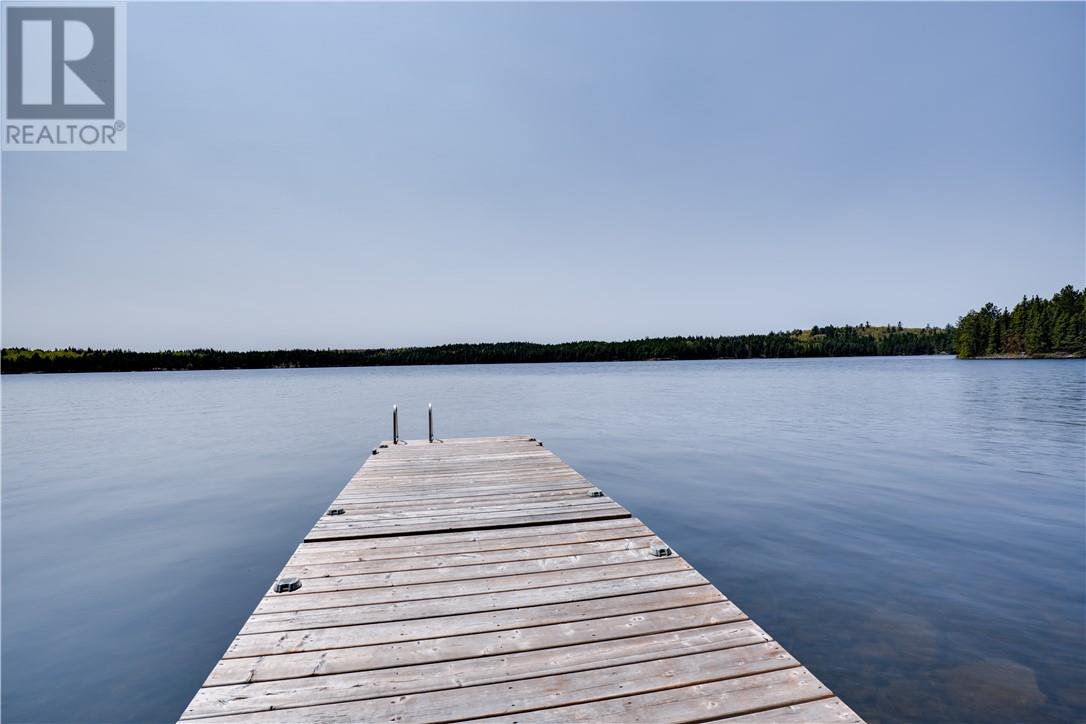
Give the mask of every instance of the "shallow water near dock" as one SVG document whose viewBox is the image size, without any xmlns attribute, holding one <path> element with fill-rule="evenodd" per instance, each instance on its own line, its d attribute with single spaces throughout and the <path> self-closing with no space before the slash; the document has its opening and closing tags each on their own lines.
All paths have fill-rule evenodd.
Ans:
<svg viewBox="0 0 1086 724">
<path fill-rule="evenodd" d="M 872 722 L 1073 721 L 1086 719 L 1086 365 L 1082 360 L 979 361 L 917 357 L 136 373 L 10 376 L 2 378 L 2 704 L 5 721 L 170 721 L 178 717 L 298 542 L 379 441 L 390 437 L 390 406 L 399 404 L 403 437 L 426 437 L 426 404 L 433 401 L 439 436 L 531 434 L 648 524 L 860 714 Z"/>
</svg>

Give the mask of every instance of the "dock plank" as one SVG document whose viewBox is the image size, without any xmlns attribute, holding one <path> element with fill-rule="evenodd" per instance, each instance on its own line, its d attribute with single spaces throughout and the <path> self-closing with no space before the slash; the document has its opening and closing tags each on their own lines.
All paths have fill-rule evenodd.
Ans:
<svg viewBox="0 0 1086 724">
<path fill-rule="evenodd" d="M 508 436 L 380 444 L 329 507 L 344 513 L 321 516 L 279 574 L 300 578 L 300 589 L 278 594 L 271 585 L 181 717 L 219 722 L 490 721 L 861 721 L 851 710 L 679 555 L 652 556 L 653 532 L 608 495 L 590 496 L 593 486 L 533 437 Z"/>
<path fill-rule="evenodd" d="M 603 618 L 612 615 L 635 614 L 648 611 L 665 610 L 704 603 L 725 601 L 723 595 L 710 585 L 667 587 L 639 593 L 632 591 L 622 594 L 495 611 L 484 611 L 431 618 L 386 621 L 373 624 L 258 634 L 239 633 L 224 655 L 224 659 L 240 657 L 271 656 L 289 653 L 323 650 L 494 631 L 516 631 L 522 628 L 556 623 Z"/>
<path fill-rule="evenodd" d="M 756 625 L 745 622 L 737 626 L 722 625 L 577 644 L 497 656 L 477 648 L 472 658 L 440 663 L 426 663 L 352 673 L 333 674 L 202 689 L 185 714 L 191 718 L 289 708 L 445 690 L 589 670 L 619 664 L 636 663 L 766 643 Z"/>
<path fill-rule="evenodd" d="M 443 552 L 425 555 L 421 553 L 408 557 L 356 559 L 345 553 L 345 558 L 332 558 L 337 553 L 330 553 L 327 562 L 300 562 L 293 557 L 284 568 L 282 574 L 312 579 L 346 577 L 357 575 L 371 575 L 433 569 L 448 571 L 448 575 L 457 575 L 453 569 L 487 564 L 541 561 L 571 556 L 586 556 L 609 552 L 626 551 L 643 546 L 652 533 L 646 529 L 644 533 L 632 530 L 625 535 L 578 543 L 564 543 L 560 537 L 540 538 L 551 542 L 540 545 L 464 552 Z"/>
<path fill-rule="evenodd" d="M 519 527 L 577 520 L 599 520 L 629 517 L 629 513 L 615 503 L 598 509 L 586 510 L 560 509 L 546 512 L 531 513 L 516 511 L 500 514 L 482 514 L 478 516 L 444 519 L 379 523 L 363 522 L 341 526 L 320 523 L 306 536 L 305 541 L 396 536 L 409 533 L 422 534 L 468 530 L 480 530 Z"/>
<path fill-rule="evenodd" d="M 512 591 L 524 594 L 529 590 L 560 587 L 567 588 L 573 583 L 593 582 L 691 570 L 689 564 L 679 559 L 659 558 L 633 551 L 632 559 L 586 567 L 566 567 L 562 570 L 533 571 L 515 574 L 472 577 L 460 580 L 406 583 L 397 585 L 354 587 L 349 584 L 340 590 L 306 592 L 305 587 L 290 595 L 268 595 L 258 606 L 255 615 L 332 608 L 339 610 L 353 607 L 387 603 L 437 599 L 448 600 L 453 598 Z"/>
<path fill-rule="evenodd" d="M 680 570 L 663 573 L 653 573 L 634 576 L 618 575 L 612 578 L 601 577 L 593 581 L 521 590 L 507 590 L 454 596 L 449 598 L 433 598 L 375 603 L 314 610 L 293 610 L 282 613 L 254 613 L 242 628 L 241 634 L 293 631 L 445 616 L 480 611 L 494 611 L 542 605 L 572 600 L 583 600 L 705 584 L 706 580 L 694 570 Z"/>
<path fill-rule="evenodd" d="M 599 543 L 592 547 L 563 546 L 562 551 L 572 551 L 566 555 L 539 557 L 539 552 L 524 554 L 524 549 L 513 552 L 521 554 L 520 558 L 495 562 L 478 560 L 482 556 L 476 556 L 473 562 L 460 565 L 426 566 L 432 559 L 418 560 L 419 568 L 410 570 L 398 570 L 394 561 L 389 572 L 379 572 L 380 565 L 361 564 L 360 572 L 345 573 L 334 576 L 303 576 L 303 588 L 295 592 L 285 593 L 264 602 L 279 601 L 286 605 L 292 597 L 305 596 L 320 592 L 351 591 L 368 588 L 392 587 L 470 579 L 512 577 L 533 573 L 595 567 L 612 564 L 662 560 L 651 556 L 647 542 L 634 546 L 630 540 Z M 548 549 L 547 554 L 555 552 Z"/>
<path fill-rule="evenodd" d="M 674 722 L 733 721 L 735 717 L 751 712 L 760 712 L 780 701 L 811 702 L 829 695 L 824 686 L 803 667 L 795 667 L 664 689 L 639 695 L 595 701 L 577 705 L 531 711 L 511 717 L 488 718 L 487 723 L 500 722 L 504 724 L 535 722 L 586 722 L 615 721 L 651 724 L 664 721 Z M 803 709 L 801 714 L 818 715 L 818 710 Z M 812 718 L 803 721 L 823 721 Z M 769 717 L 764 721 L 776 721 Z"/>
<path fill-rule="evenodd" d="M 437 551 L 437 546 L 445 546 L 442 552 L 457 552 L 489 550 L 526 546 L 548 545 L 555 536 L 562 536 L 569 542 L 612 539 L 616 531 L 634 529 L 651 533 L 640 521 L 631 518 L 581 522 L 574 524 L 554 524 L 532 527 L 451 532 L 421 536 L 392 536 L 381 539 L 333 541 L 322 542 L 318 541 L 306 542 L 295 551 L 295 558 L 300 560 L 309 555 L 319 556 L 323 554 L 348 552 L 352 555 L 368 555 L 368 559 L 414 556 L 410 551 Z M 626 535 L 620 531 L 618 537 Z"/>
<path fill-rule="evenodd" d="M 737 636 L 741 630 L 766 641 L 771 640 L 731 602 L 720 601 L 661 609 L 647 608 L 634 614 L 593 618 L 585 617 L 586 611 L 576 612 L 571 622 L 501 629 L 477 634 L 463 634 L 408 641 L 267 656 L 256 656 L 221 660 L 207 680 L 207 687 L 283 679 L 289 679 L 383 668 L 391 660 L 402 666 L 506 654 L 553 648 L 558 641 L 564 646 L 723 624 L 734 624 Z M 647 594 L 640 601 L 652 606 L 650 597 L 658 594 Z M 673 601 L 659 601 L 656 605 L 678 603 Z"/>
<path fill-rule="evenodd" d="M 443 722 L 496 716 L 594 701 L 637 692 L 647 692 L 795 667 L 799 664 L 775 642 L 765 642 L 704 653 L 695 653 L 630 664 L 611 665 L 605 659 L 600 667 L 578 672 L 546 676 L 374 699 L 358 699 L 343 703 L 326 703 L 234 715 L 230 714 L 214 717 L 224 722 L 243 721 L 293 722 L 311 718 L 324 722 L 392 721 L 403 722 Z"/>
</svg>

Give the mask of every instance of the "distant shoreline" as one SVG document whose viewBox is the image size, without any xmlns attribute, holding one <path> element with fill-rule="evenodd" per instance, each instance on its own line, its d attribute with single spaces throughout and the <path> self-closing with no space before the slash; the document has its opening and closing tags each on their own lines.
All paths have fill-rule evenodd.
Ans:
<svg viewBox="0 0 1086 724">
<path fill-rule="evenodd" d="M 907 328 L 900 323 L 874 326 L 867 322 L 856 325 L 829 325 L 760 334 L 720 336 L 674 336 L 615 341 L 587 340 L 547 344 L 527 342 L 459 343 L 420 347 L 354 349 L 310 349 L 231 351 L 208 349 L 169 350 L 153 352 L 71 348 L 46 350 L 17 347 L 3 348 L 0 374 L 305 368 L 541 363 L 817 358 L 930 355 L 956 355 L 960 359 L 1014 360 L 1029 359 L 1080 359 L 1086 356 L 1086 292 L 1067 285 L 1049 299 L 1024 297 L 1012 310 L 989 303 L 960 317 L 956 326 Z"/>
<path fill-rule="evenodd" d="M 308 369 L 352 369 L 382 367 L 472 367 L 492 365 L 597 365 L 616 364 L 671 363 L 675 361 L 733 361 L 787 359 L 890 359 L 898 357 L 945 357 L 960 358 L 952 352 L 936 352 L 929 354 L 922 353 L 895 355 L 829 355 L 798 357 L 704 357 L 680 359 L 672 357 L 662 357 L 647 359 L 577 359 L 561 361 L 521 361 L 517 363 L 502 361 L 453 361 L 449 363 L 411 363 L 391 365 L 311 365 L 307 367 L 282 365 L 275 367 L 158 367 L 146 369 L 110 369 L 73 371 L 49 370 L 3 371 L 4 376 L 28 376 L 32 374 L 111 374 L 121 372 L 225 372 L 241 370 Z M 1051 357 L 1056 360 L 1064 357 Z"/>
<path fill-rule="evenodd" d="M 711 337 L 667 337 L 613 342 L 581 341 L 551 344 L 516 342 L 450 344 L 428 347 L 322 350 L 301 349 L 238 352 L 204 349 L 139 352 L 126 350 L 4 348 L 0 370 L 3 374 L 92 372 L 353 367 L 426 365 L 642 361 L 883 356 L 953 354 L 954 346 L 953 328 L 906 328 L 899 326 L 865 326 L 828 326 L 766 334 Z"/>
<path fill-rule="evenodd" d="M 794 357 L 763 357 L 670 358 L 666 357 L 637 359 L 593 360 L 566 360 L 507 362 L 500 361 L 478 362 L 429 362 L 382 364 L 281 365 L 257 367 L 250 366 L 192 367 L 164 367 L 133 369 L 101 369 L 72 371 L 60 370 L 23 370 L 17 371 L 3 370 L 4 375 L 78 374 L 137 372 L 187 372 L 253 370 L 310 369 L 393 367 L 464 366 L 513 364 L 577 364 L 666 362 L 685 361 L 726 361 L 800 359 L 843 359 L 861 357 L 870 358 L 917 357 L 951 357 L 966 361 L 1001 360 L 1006 361 L 1027 360 L 1086 360 L 1086 354 L 1044 353 L 1031 355 L 1021 354 L 999 354 L 962 358 L 951 352 L 935 352 L 933 353 L 850 355 L 829 355 Z"/>
</svg>

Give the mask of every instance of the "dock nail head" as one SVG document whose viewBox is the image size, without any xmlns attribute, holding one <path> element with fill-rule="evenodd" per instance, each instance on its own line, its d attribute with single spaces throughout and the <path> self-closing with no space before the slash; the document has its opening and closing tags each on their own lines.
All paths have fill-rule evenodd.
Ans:
<svg viewBox="0 0 1086 724">
<path fill-rule="evenodd" d="M 275 582 L 274 589 L 275 593 L 290 592 L 298 590 L 301 586 L 301 582 L 299 578 L 295 577 L 287 577 L 285 578 L 279 579 Z"/>
<path fill-rule="evenodd" d="M 672 552 L 671 548 L 661 540 L 655 540 L 650 545 L 650 552 L 653 556 L 662 557 L 670 556 Z"/>
<path fill-rule="evenodd" d="M 332 516 L 342 515 L 346 512 L 344 508 L 333 508 L 327 511 L 327 515 Z"/>
<path fill-rule="evenodd" d="M 588 492 L 588 497 L 604 497 L 604 492 L 598 488 L 591 488 Z"/>
</svg>

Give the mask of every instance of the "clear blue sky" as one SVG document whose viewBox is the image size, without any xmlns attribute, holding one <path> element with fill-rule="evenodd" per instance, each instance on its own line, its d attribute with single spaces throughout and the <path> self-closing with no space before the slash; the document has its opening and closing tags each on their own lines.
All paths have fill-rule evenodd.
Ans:
<svg viewBox="0 0 1086 724">
<path fill-rule="evenodd" d="M 3 154 L 3 341 L 4 345 L 246 348 L 392 346 L 450 341 L 616 339 L 651 335 L 744 333 L 845 322 L 943 324 L 988 300 L 1003 304 L 1084 281 L 1084 4 L 862 4 L 250 5 L 129 5 L 128 152 Z"/>
</svg>

